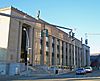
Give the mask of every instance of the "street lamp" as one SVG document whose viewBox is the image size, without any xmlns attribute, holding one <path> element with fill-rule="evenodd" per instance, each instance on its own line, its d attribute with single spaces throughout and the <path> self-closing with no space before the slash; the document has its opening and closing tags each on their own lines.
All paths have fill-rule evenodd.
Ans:
<svg viewBox="0 0 100 81">
<path fill-rule="evenodd" d="M 26 44 L 27 56 L 30 56 L 29 55 L 29 51 L 31 48 L 29 46 L 29 38 L 28 33 L 26 29 L 27 28 L 23 28 L 24 32 L 25 30 L 26 36 L 26 41 L 27 39 Z M 27 57 L 27 73 L 28 71 L 28 64 L 29 58 Z"/>
</svg>

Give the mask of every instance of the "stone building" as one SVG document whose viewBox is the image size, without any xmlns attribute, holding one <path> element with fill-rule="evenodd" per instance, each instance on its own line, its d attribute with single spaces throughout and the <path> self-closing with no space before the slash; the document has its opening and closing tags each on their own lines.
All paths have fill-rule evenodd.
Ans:
<svg viewBox="0 0 100 81">
<path fill-rule="evenodd" d="M 82 63 L 82 66 L 89 66 L 90 64 L 90 47 L 84 44 L 82 44 L 82 61 L 81 59 Z"/>
<path fill-rule="evenodd" d="M 90 54 L 90 50 L 88 46 L 82 44 L 82 41 L 81 41 L 76 38 L 73 41 L 72 37 L 69 36 L 69 34 L 57 28 L 57 25 L 54 25 L 46 22 L 39 18 L 40 19 L 36 19 L 29 15 L 13 7 L 6 7 L 8 8 L 4 8 L 0 9 L 0 13 L 5 13 L 12 17 L 9 17 L 0 15 L 0 60 L 1 62 L 16 63 L 22 63 L 34 65 L 46 65 L 50 66 L 55 65 L 68 66 L 79 67 L 83 65 L 85 65 L 84 62 L 89 64 L 89 59 L 88 58 Z M 87 49 L 88 52 L 82 52 L 83 49 Z M 87 61 L 85 58 L 86 55 Z M 25 18 L 26 20 L 22 19 Z"/>
</svg>

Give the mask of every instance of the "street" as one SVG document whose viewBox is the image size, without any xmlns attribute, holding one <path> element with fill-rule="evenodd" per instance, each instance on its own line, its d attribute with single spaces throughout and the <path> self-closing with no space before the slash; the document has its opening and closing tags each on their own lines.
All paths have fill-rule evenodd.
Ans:
<svg viewBox="0 0 100 81">
<path fill-rule="evenodd" d="M 43 79 L 31 80 L 10 80 L 13 81 L 100 81 L 100 78 L 93 78 L 81 79 L 77 79 L 68 78 L 64 79 Z"/>
<path fill-rule="evenodd" d="M 44 76 L 36 76 L 32 77 L 31 75 L 31 77 L 19 76 L 5 77 L 0 77 L 0 81 L 79 81 L 77 80 L 82 81 L 88 81 L 86 80 L 91 81 L 100 81 L 100 70 L 96 70 L 96 71 L 91 72 L 93 73 L 88 73 L 85 75 L 76 75 L 75 72 L 67 73 L 58 75 Z"/>
</svg>

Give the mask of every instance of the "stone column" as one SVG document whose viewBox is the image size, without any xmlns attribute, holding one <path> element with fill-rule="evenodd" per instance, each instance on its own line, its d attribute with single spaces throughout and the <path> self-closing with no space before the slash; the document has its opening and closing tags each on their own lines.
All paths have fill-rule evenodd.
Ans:
<svg viewBox="0 0 100 81">
<path fill-rule="evenodd" d="M 82 63 L 81 59 L 82 61 L 82 55 L 81 57 L 82 53 L 81 55 L 82 51 L 81 53 L 81 48 L 79 48 L 79 61 L 80 61 L 79 65 L 81 68 Z"/>
<path fill-rule="evenodd" d="M 77 61 L 78 63 L 78 68 L 80 64 L 80 62 L 79 58 L 80 60 L 79 55 L 79 46 L 78 48 L 78 57 L 77 55 L 78 59 Z"/>
<path fill-rule="evenodd" d="M 63 65 L 66 66 L 66 42 L 63 42 Z"/>
<path fill-rule="evenodd" d="M 33 41 L 34 41 L 33 45 L 34 43 L 33 48 L 33 56 L 32 54 L 33 58 L 33 61 L 35 65 L 40 64 L 40 43 L 39 34 L 39 30 L 34 28 L 34 36 Z"/>
<path fill-rule="evenodd" d="M 57 40 L 58 39 L 54 38 L 54 65 L 57 65 Z"/>
<path fill-rule="evenodd" d="M 76 54 L 75 53 L 76 48 L 75 44 L 76 46 L 75 41 L 74 39 L 73 44 L 73 64 L 75 69 L 76 67 Z"/>
<path fill-rule="evenodd" d="M 77 66 L 78 68 L 78 57 L 79 59 L 78 54 L 78 47 L 76 47 L 77 54 L 76 55 L 77 61 L 76 59 Z"/>
<path fill-rule="evenodd" d="M 69 66 L 71 66 L 71 44 L 69 44 Z"/>
<path fill-rule="evenodd" d="M 72 45 L 72 66 L 74 66 L 74 45 Z"/>
<path fill-rule="evenodd" d="M 84 52 L 82 47 L 82 66 L 85 66 L 84 61 Z"/>
<path fill-rule="evenodd" d="M 59 55 L 60 61 L 60 65 L 62 65 L 62 41 L 60 39 L 59 43 L 60 41 L 60 49 L 59 47 L 60 53 L 60 57 Z"/>
<path fill-rule="evenodd" d="M 78 48 L 78 57 L 77 55 L 78 59 L 77 62 L 78 60 L 78 66 L 79 68 L 80 62 L 79 51 L 79 46 Z"/>
<path fill-rule="evenodd" d="M 33 39 L 33 28 L 31 28 L 33 27 L 29 28 L 29 49 L 30 47 L 29 52 L 29 59 L 31 65 L 32 63 L 32 51 Z"/>
<path fill-rule="evenodd" d="M 52 64 L 52 36 L 49 36 L 49 66 L 53 65 Z"/>
<path fill-rule="evenodd" d="M 72 53 L 73 49 L 72 48 L 73 48 L 71 43 L 71 66 L 73 65 L 73 51 Z"/>
<path fill-rule="evenodd" d="M 69 54 L 69 42 L 67 45 L 67 64 L 69 67 L 70 63 Z"/>
<path fill-rule="evenodd" d="M 24 23 L 19 22 L 19 26 L 18 33 L 18 41 L 17 54 L 17 62 L 20 62 L 21 51 L 21 47 L 22 37 L 22 24 Z"/>
<path fill-rule="evenodd" d="M 35 62 L 36 60 L 36 51 L 37 47 L 36 38 L 36 29 L 34 27 L 33 34 L 33 47 L 32 45 L 33 49 L 32 51 L 33 51 L 32 59 L 33 57 L 32 62 L 33 65 L 37 63 Z"/>
<path fill-rule="evenodd" d="M 42 55 L 41 60 L 41 65 L 47 64 L 46 63 L 46 34 L 47 33 L 43 32 L 44 33 L 42 39 L 42 49 L 41 47 L 42 51 Z"/>
<path fill-rule="evenodd" d="M 66 43 L 66 66 L 68 66 L 68 43 Z"/>
</svg>

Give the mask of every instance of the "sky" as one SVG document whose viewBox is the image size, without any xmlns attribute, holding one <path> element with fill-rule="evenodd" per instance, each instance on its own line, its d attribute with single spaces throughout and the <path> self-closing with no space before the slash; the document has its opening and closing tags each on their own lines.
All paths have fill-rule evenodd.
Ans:
<svg viewBox="0 0 100 81">
<path fill-rule="evenodd" d="M 92 54 L 96 53 L 100 53 L 100 35 L 95 35 L 96 34 L 100 34 L 100 0 L 0 0 L 0 8 L 2 8 L 12 6 L 30 15 L 34 17 L 36 17 L 37 12 L 39 9 L 41 13 L 40 14 L 40 18 L 52 24 L 53 24 L 66 27 L 68 28 L 72 28 L 73 29 L 75 33 L 75 37 L 79 39 L 83 38 L 83 43 L 85 43 L 84 41 L 86 38 L 87 37 L 88 41 L 88 45 L 90 46 L 90 53 Z M 87 33 L 87 36 L 86 36 L 85 37 L 85 33 Z M 91 34 L 92 34 L 94 35 L 90 35 Z M 66 31 L 65 29 L 64 31 Z"/>
</svg>

